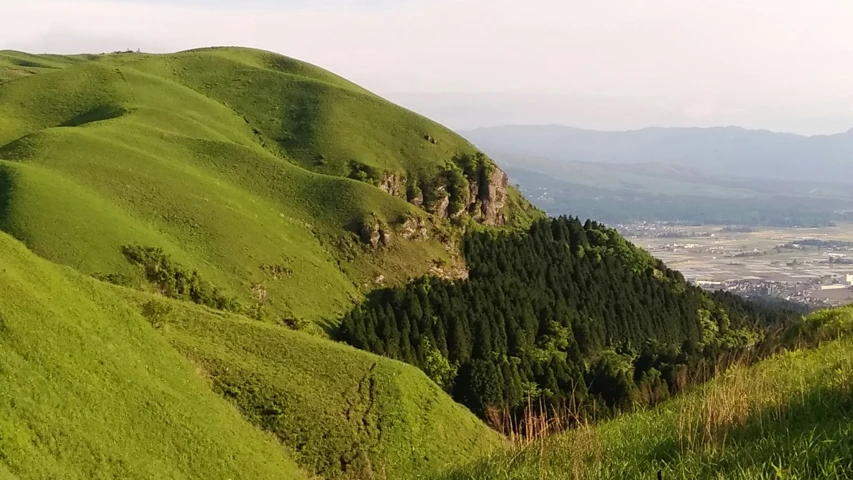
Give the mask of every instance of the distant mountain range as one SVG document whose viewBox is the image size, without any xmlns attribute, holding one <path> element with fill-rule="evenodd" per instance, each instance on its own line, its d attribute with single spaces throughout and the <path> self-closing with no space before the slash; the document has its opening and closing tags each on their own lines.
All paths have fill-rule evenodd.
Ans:
<svg viewBox="0 0 853 480">
<path fill-rule="evenodd" d="M 485 151 L 531 155 L 563 160 L 625 164 L 660 163 L 693 168 L 704 173 L 719 175 L 785 180 L 853 183 L 853 132 L 811 137 L 734 127 L 700 128 L 651 128 L 620 132 L 594 131 L 561 126 L 502 126 L 460 132 Z"/>
<path fill-rule="evenodd" d="M 853 181 L 853 132 L 811 137 L 730 127 L 708 128 L 652 128 L 621 132 L 593 131 L 561 126 L 503 126 L 460 132 L 467 138 L 493 157 L 520 186 L 525 194 L 549 213 L 587 216 L 614 223 L 640 220 L 734 224 L 803 226 L 825 225 L 847 220 L 853 203 L 850 185 Z"/>
</svg>

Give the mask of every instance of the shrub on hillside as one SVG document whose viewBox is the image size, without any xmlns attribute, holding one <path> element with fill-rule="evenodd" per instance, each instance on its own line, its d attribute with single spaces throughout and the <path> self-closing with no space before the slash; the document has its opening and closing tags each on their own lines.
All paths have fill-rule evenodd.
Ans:
<svg viewBox="0 0 853 480">
<path fill-rule="evenodd" d="M 311 322 L 303 318 L 290 315 L 281 317 L 281 324 L 288 328 L 292 330 L 301 331 L 306 330 Z"/>
<path fill-rule="evenodd" d="M 164 325 L 168 316 L 172 310 L 171 306 L 162 301 L 152 300 L 145 303 L 142 307 L 142 314 L 151 324 L 155 329 L 159 329 Z"/>
<path fill-rule="evenodd" d="M 96 273 L 92 276 L 99 280 L 116 285 L 123 286 L 132 286 L 133 282 L 131 278 L 125 275 L 116 273 Z"/>
<path fill-rule="evenodd" d="M 422 338 L 422 348 L 425 353 L 425 357 L 424 372 L 441 387 L 448 390 L 452 385 L 457 375 L 458 369 L 457 364 L 451 364 L 445 356 L 435 347 L 431 343 L 428 338 Z"/>
<path fill-rule="evenodd" d="M 154 286 L 160 294 L 168 297 L 192 302 L 221 310 L 243 313 L 243 307 L 233 298 L 227 297 L 216 288 L 202 278 L 196 270 L 188 270 L 172 260 L 161 248 L 135 245 L 127 245 L 122 247 L 122 253 L 130 262 L 143 268 L 146 280 Z"/>
</svg>

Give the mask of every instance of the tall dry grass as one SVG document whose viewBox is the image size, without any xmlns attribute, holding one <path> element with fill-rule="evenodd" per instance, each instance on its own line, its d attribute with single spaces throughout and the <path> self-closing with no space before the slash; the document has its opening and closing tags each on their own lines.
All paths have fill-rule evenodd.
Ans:
<svg viewBox="0 0 853 480">
<path fill-rule="evenodd" d="M 810 378 L 808 370 L 794 371 L 794 362 L 785 359 L 799 356 L 795 353 L 780 358 L 778 368 L 751 368 L 748 361 L 737 362 L 721 371 L 715 381 L 702 387 L 694 394 L 685 396 L 677 404 L 677 439 L 681 454 L 718 451 L 726 448 L 731 432 L 748 428 L 762 432 L 774 426 L 791 420 L 792 410 L 808 404 L 816 391 L 825 396 L 846 397 L 853 391 L 853 357 L 839 360 L 822 373 L 831 372 L 832 378 Z M 824 390 L 816 390 L 816 384 L 824 385 Z"/>
</svg>

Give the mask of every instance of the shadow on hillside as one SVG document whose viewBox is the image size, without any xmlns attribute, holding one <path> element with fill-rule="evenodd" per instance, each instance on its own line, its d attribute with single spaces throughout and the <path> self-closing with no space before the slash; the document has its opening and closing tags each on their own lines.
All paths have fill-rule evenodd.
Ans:
<svg viewBox="0 0 853 480">
<path fill-rule="evenodd" d="M 812 391 L 804 396 L 795 398 L 785 405 L 776 405 L 752 414 L 745 424 L 720 431 L 716 441 L 704 448 L 684 449 L 677 439 L 668 438 L 654 446 L 645 459 L 651 464 L 680 464 L 688 457 L 703 457 L 701 477 L 716 477 L 720 474 L 752 471 L 774 476 L 781 467 L 803 478 L 853 478 L 853 392 L 850 385 L 841 385 Z"/>
<path fill-rule="evenodd" d="M 284 99 L 282 103 L 286 107 L 281 117 L 285 127 L 279 132 L 273 132 L 276 141 L 286 152 L 307 152 L 316 151 L 318 146 L 314 144 L 317 136 L 316 126 L 321 123 L 320 119 L 321 113 L 317 98 L 322 92 L 298 92 Z M 305 84 L 304 89 L 314 89 L 323 88 L 311 84 Z"/>
<path fill-rule="evenodd" d="M 92 123 L 117 118 L 125 114 L 126 110 L 120 107 L 105 105 L 95 108 L 74 117 L 61 124 L 62 127 L 75 127 L 90 123 Z"/>
<path fill-rule="evenodd" d="M 325 317 L 314 322 L 323 330 L 323 332 L 331 338 L 336 339 L 339 332 L 339 322 Z"/>
<path fill-rule="evenodd" d="M 11 171 L 6 167 L 0 165 L 0 230 L 6 230 L 7 228 L 9 212 L 11 205 L 11 198 L 12 184 L 13 180 Z"/>
</svg>

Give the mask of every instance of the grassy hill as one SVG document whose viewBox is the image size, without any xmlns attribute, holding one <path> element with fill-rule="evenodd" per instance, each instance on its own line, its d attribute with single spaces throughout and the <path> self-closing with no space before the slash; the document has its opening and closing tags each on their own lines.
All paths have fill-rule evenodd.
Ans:
<svg viewBox="0 0 853 480">
<path fill-rule="evenodd" d="M 419 369 L 314 336 L 177 301 L 155 300 L 149 295 L 123 290 L 128 299 L 142 311 L 152 310 L 151 301 L 157 305 L 154 325 L 171 343 L 205 373 L 215 391 L 235 404 L 252 423 L 272 433 L 293 452 L 300 465 L 326 478 L 335 477 L 343 470 L 351 478 L 394 478 L 403 473 L 435 471 L 445 465 L 463 461 L 473 454 L 487 452 L 498 446 L 499 436 L 479 421 L 465 408 L 455 403 Z"/>
<path fill-rule="evenodd" d="M 524 225 L 540 215 L 506 184 L 506 176 L 461 137 L 317 67 L 266 52 L 228 47 L 162 55 L 134 54 L 63 56 L 0 52 L 0 297 L 0 370 L 6 373 L 0 422 L 0 472 L 22 478 L 144 477 L 149 478 L 394 478 L 457 463 L 491 450 L 500 437 L 413 367 L 332 342 L 315 327 L 302 327 L 306 320 L 329 328 L 371 289 L 427 274 L 457 276 L 465 274 L 458 243 L 466 227 Z M 188 301 L 233 299 L 241 306 L 229 313 L 165 297 L 172 295 Z"/>
<path fill-rule="evenodd" d="M 596 426 L 589 424 L 561 435 L 539 439 L 437 477 L 446 480 L 478 479 L 483 480 L 657 478 L 751 479 L 766 478 L 839 479 L 853 476 L 853 459 L 849 456 L 853 443 L 853 361 L 849 354 L 852 347 L 853 309 L 849 308 L 814 313 L 805 324 L 818 325 L 833 339 L 815 349 L 786 352 L 749 367 L 734 367 L 713 381 L 680 398 L 665 403 L 656 408 L 630 414 Z"/>
<path fill-rule="evenodd" d="M 11 478 L 305 478 L 274 439 L 245 422 L 236 410 L 209 389 L 206 381 L 189 362 L 156 333 L 139 313 L 106 285 L 36 257 L 5 234 L 0 234 L 0 370 L 4 376 L 0 389 L 0 476 Z"/>
<path fill-rule="evenodd" d="M 0 405 L 0 467 L 18 478 L 281 478 L 303 478 L 295 462 L 304 470 L 328 478 L 370 478 L 371 474 L 383 479 L 441 468 L 497 447 L 498 436 L 446 395 L 419 370 L 310 335 L 173 300 L 103 283 L 40 259 L 6 235 L 0 233 L 0 371 L 5 372 Z"/>
<path fill-rule="evenodd" d="M 0 51 L 0 83 L 18 78 L 56 70 L 64 68 L 73 64 L 85 61 L 95 57 L 84 55 L 71 56 L 53 55 L 34 55 L 21 52 L 11 51 Z"/>
<path fill-rule="evenodd" d="M 399 282 L 427 272 L 437 265 L 456 266 L 453 230 L 442 209 L 407 202 L 408 186 L 419 185 L 435 196 L 438 205 L 453 185 L 438 184 L 443 173 L 458 168 L 453 157 L 477 153 L 471 145 L 443 127 L 385 101 L 336 76 L 315 67 L 271 53 L 244 49 L 208 49 L 168 55 L 122 54 L 71 57 L 35 56 L 13 52 L 0 53 L 0 118 L 0 228 L 18 238 L 39 255 L 89 274 L 121 274 L 141 283 L 141 272 L 122 257 L 121 246 L 131 244 L 160 247 L 178 262 L 247 305 L 258 302 L 273 316 L 289 315 L 314 320 L 333 318 L 348 308 L 381 277 L 382 282 Z M 501 208 L 500 221 L 524 221 L 520 197 L 509 191 L 508 200 L 491 203 Z M 372 249 L 362 239 L 381 230 L 384 247 Z M 472 211 L 478 208 L 473 195 L 467 195 Z"/>
</svg>

